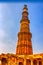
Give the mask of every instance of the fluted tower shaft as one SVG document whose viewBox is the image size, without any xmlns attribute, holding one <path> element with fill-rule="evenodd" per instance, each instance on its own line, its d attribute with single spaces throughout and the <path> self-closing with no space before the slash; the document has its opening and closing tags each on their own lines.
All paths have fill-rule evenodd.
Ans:
<svg viewBox="0 0 43 65">
<path fill-rule="evenodd" d="M 20 22 L 20 32 L 18 32 L 18 41 L 16 50 L 16 54 L 19 55 L 26 55 L 33 54 L 32 47 L 32 40 L 31 42 L 32 35 L 30 31 L 30 25 L 29 27 L 30 21 L 28 18 L 28 9 L 26 5 L 25 4 L 23 10 L 22 14 L 22 18 Z"/>
</svg>

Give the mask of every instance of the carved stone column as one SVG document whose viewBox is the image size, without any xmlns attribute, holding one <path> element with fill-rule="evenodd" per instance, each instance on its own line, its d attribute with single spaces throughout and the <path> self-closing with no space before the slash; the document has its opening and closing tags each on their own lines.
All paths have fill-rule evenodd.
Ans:
<svg viewBox="0 0 43 65">
<path fill-rule="evenodd" d="M 31 59 L 31 65 L 33 65 L 33 59 Z"/>
<path fill-rule="evenodd" d="M 11 64 L 10 60 L 11 61 L 9 57 L 8 59 L 8 63 L 6 64 L 10 65 Z"/>
<path fill-rule="evenodd" d="M 37 65 L 39 65 L 39 61 L 37 59 Z"/>
<path fill-rule="evenodd" d="M 17 65 L 17 57 L 15 60 L 15 65 Z"/>
<path fill-rule="evenodd" d="M 18 56 L 16 60 L 16 65 L 19 65 L 19 61 Z"/>
<path fill-rule="evenodd" d="M 26 59 L 24 59 L 24 65 L 26 65 Z"/>
<path fill-rule="evenodd" d="M 42 65 L 43 65 L 43 56 L 42 58 Z"/>
<path fill-rule="evenodd" d="M 1 59 L 0 61 L 0 65 L 1 65 Z"/>
</svg>

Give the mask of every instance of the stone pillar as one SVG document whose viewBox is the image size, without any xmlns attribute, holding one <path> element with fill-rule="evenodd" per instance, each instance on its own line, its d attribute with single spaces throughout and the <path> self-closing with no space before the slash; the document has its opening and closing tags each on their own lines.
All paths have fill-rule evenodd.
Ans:
<svg viewBox="0 0 43 65">
<path fill-rule="evenodd" d="M 19 65 L 19 60 L 17 56 L 16 61 L 16 65 Z"/>
<path fill-rule="evenodd" d="M 42 59 L 42 65 L 43 65 L 43 57 Z"/>
<path fill-rule="evenodd" d="M 17 65 L 17 59 L 15 59 L 15 65 Z"/>
<path fill-rule="evenodd" d="M 39 65 L 39 61 L 37 59 L 37 65 Z"/>
<path fill-rule="evenodd" d="M 8 60 L 8 65 L 10 65 L 11 62 L 9 61 L 11 61 L 9 57 Z"/>
<path fill-rule="evenodd" d="M 10 65 L 10 61 L 8 61 L 8 65 Z"/>
<path fill-rule="evenodd" d="M 26 65 L 26 59 L 24 57 L 24 65 Z"/>
<path fill-rule="evenodd" d="M 0 65 L 1 65 L 1 59 L 0 61 Z"/>
<path fill-rule="evenodd" d="M 31 59 L 31 65 L 33 65 L 33 59 Z"/>
</svg>

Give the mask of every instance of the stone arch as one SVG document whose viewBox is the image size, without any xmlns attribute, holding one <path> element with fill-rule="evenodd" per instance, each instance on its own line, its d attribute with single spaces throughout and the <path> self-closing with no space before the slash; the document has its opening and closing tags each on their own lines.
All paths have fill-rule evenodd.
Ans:
<svg viewBox="0 0 43 65">
<path fill-rule="evenodd" d="M 6 58 L 2 58 L 1 60 L 1 64 L 4 65 L 8 64 L 7 63 L 7 59 Z"/>
<path fill-rule="evenodd" d="M 23 65 L 23 62 L 19 62 L 19 65 Z"/>
<path fill-rule="evenodd" d="M 33 65 L 37 65 L 37 60 L 33 60 Z"/>
<path fill-rule="evenodd" d="M 26 65 L 31 65 L 31 60 L 27 59 L 26 60 Z"/>
</svg>

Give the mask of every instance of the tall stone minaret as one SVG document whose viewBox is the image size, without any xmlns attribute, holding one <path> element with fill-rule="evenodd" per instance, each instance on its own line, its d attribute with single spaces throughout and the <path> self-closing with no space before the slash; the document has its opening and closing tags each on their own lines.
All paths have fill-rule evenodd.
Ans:
<svg viewBox="0 0 43 65">
<path fill-rule="evenodd" d="M 30 26 L 29 28 L 30 20 L 28 18 L 28 9 L 26 5 L 25 4 L 23 10 L 22 14 L 22 18 L 20 22 L 20 32 L 18 32 L 18 40 L 17 44 L 16 53 L 18 55 L 28 55 L 33 54 L 32 45 L 32 40 L 31 42 L 32 35 L 30 31 Z"/>
</svg>

